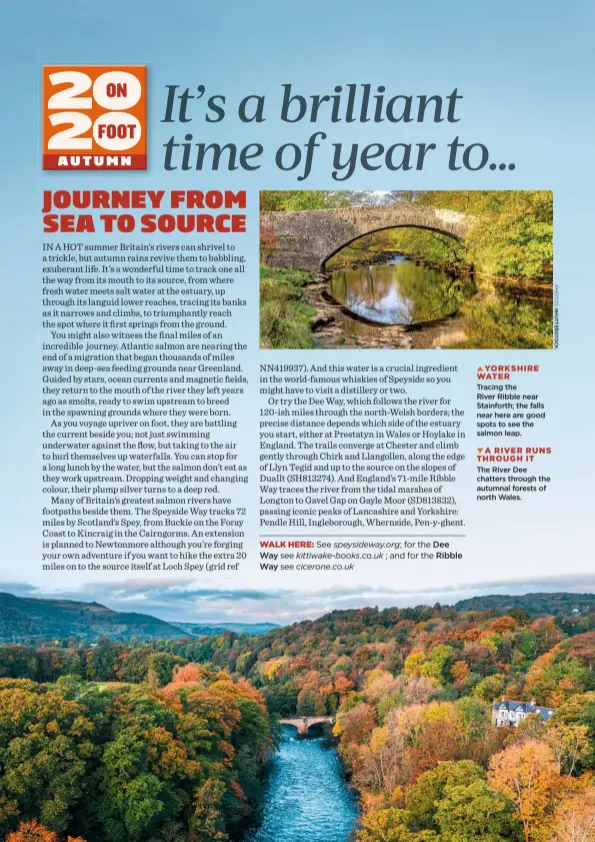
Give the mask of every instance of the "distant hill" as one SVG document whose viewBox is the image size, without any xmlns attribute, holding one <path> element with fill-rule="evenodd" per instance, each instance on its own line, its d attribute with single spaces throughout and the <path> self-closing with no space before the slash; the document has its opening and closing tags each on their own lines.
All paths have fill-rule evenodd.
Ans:
<svg viewBox="0 0 595 842">
<path fill-rule="evenodd" d="M 253 636 L 264 634 L 280 627 L 279 625 L 265 622 L 261 623 L 230 623 L 220 622 L 218 623 L 204 623 L 200 624 L 188 623 L 176 623 L 175 625 L 183 631 L 188 634 L 199 637 L 204 636 L 218 636 L 222 634 L 226 631 L 232 631 L 239 635 L 243 633 Z"/>
<path fill-rule="evenodd" d="M 127 641 L 134 637 L 140 640 L 167 639 L 179 639 L 183 637 L 218 637 L 226 631 L 253 636 L 270 635 L 282 630 L 281 626 L 271 623 L 227 623 L 223 621 L 215 623 L 167 622 L 150 615 L 114 611 L 98 603 L 67 600 L 20 597 L 0 591 L 0 643 L 31 643 L 72 638 L 91 643 L 104 636 L 116 641 Z M 595 593 L 579 594 L 560 592 L 527 594 L 518 596 L 493 594 L 460 601 L 453 607 L 459 612 L 478 611 L 491 611 L 501 615 L 515 609 L 522 609 L 534 616 L 550 615 L 567 617 L 595 613 Z M 363 617 L 374 609 L 361 609 L 345 612 L 335 612 L 316 621 L 307 621 L 296 624 L 307 626 L 353 615 L 355 621 L 361 623 Z M 401 613 L 416 620 L 423 615 L 431 616 L 433 608 L 429 606 L 419 606 L 414 609 L 402 609 Z M 385 609 L 381 614 L 388 626 L 395 623 L 393 616 L 398 609 Z"/>
<path fill-rule="evenodd" d="M 104 636 L 114 640 L 128 640 L 133 637 L 148 640 L 158 638 L 181 638 L 181 632 L 176 626 L 149 615 L 113 611 L 95 602 L 88 603 L 68 600 L 19 597 L 0 591 L 0 642 L 24 642 L 71 638 L 92 642 Z"/>
<path fill-rule="evenodd" d="M 494 594 L 475 597 L 460 601 L 454 606 L 458 611 L 479 611 L 494 610 L 500 614 L 504 614 L 513 609 L 523 609 L 532 615 L 569 616 L 573 614 L 587 614 L 595 612 L 595 593 L 584 593 L 580 594 L 564 592 L 557 592 L 553 593 L 539 593 L 520 595 L 504 595 Z"/>
</svg>

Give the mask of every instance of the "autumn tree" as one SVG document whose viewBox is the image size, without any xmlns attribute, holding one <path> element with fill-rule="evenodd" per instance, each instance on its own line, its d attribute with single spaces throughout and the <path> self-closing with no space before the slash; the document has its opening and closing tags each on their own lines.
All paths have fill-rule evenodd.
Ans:
<svg viewBox="0 0 595 842">
<path fill-rule="evenodd" d="M 300 190 L 283 190 L 279 191 L 260 191 L 260 211 L 294 211 L 320 209 L 351 205 L 351 200 L 347 191 Z"/>
<path fill-rule="evenodd" d="M 438 840 L 433 832 L 413 833 L 408 826 L 408 812 L 397 808 L 389 808 L 367 813 L 362 817 L 362 825 L 356 837 L 357 842 L 433 842 Z"/>
<path fill-rule="evenodd" d="M 374 729 L 369 742 L 362 745 L 352 761 L 352 765 L 355 769 L 353 781 L 359 790 L 368 793 L 381 793 L 386 799 L 390 800 L 396 788 L 406 784 L 410 777 L 412 772 L 403 735 L 383 726 Z"/>
<path fill-rule="evenodd" d="M 512 738 L 518 742 L 523 742 L 529 740 L 539 740 L 544 737 L 545 723 L 540 713 L 530 713 L 525 718 L 520 721 L 514 731 Z"/>
<path fill-rule="evenodd" d="M 521 744 L 512 745 L 492 758 L 489 767 L 489 784 L 491 789 L 501 792 L 513 801 L 516 807 L 518 817 L 522 824 L 525 842 L 530 842 L 538 838 L 537 831 L 553 810 L 554 800 L 560 781 L 556 762 L 551 750 L 545 743 L 532 740 Z"/>
<path fill-rule="evenodd" d="M 583 692 L 589 685 L 590 676 L 588 670 L 582 665 L 578 659 L 565 657 L 565 652 L 557 647 L 536 659 L 528 671 L 526 678 L 526 692 L 537 699 L 541 703 L 557 708 L 566 699 L 575 694 Z"/>
<path fill-rule="evenodd" d="M 595 631 L 591 631 L 571 638 L 565 646 L 566 651 L 568 658 L 575 658 L 592 673 L 595 672 Z"/>
<path fill-rule="evenodd" d="M 157 688 L 164 687 L 173 680 L 174 670 L 180 668 L 186 664 L 186 660 L 170 653 L 162 652 L 156 652 L 149 657 L 147 665 L 147 683 L 153 688 Z"/>
<path fill-rule="evenodd" d="M 447 675 L 447 671 L 448 665 L 453 654 L 453 650 L 450 646 L 439 644 L 431 649 L 428 653 L 422 652 L 413 653 L 405 660 L 405 673 L 415 676 L 425 676 L 434 680 L 438 683 L 444 680 Z"/>
<path fill-rule="evenodd" d="M 459 690 L 463 689 L 469 680 L 470 674 L 470 670 L 469 666 L 466 662 L 461 660 L 462 661 L 457 661 L 450 667 L 450 673 L 454 687 Z"/>
<path fill-rule="evenodd" d="M 506 682 L 506 676 L 499 673 L 484 677 L 473 689 L 472 695 L 486 702 L 492 702 L 502 695 Z"/>
<path fill-rule="evenodd" d="M 64 699 L 58 692 L 33 685 L 35 689 L 11 689 L 3 686 L 0 681 L 0 826 L 6 827 L 12 816 L 17 814 L 26 819 L 36 819 L 52 831 L 62 833 L 68 828 L 73 808 L 82 800 L 88 783 L 88 765 L 94 753 L 92 738 L 94 725 L 85 715 L 86 709 L 76 701 Z"/>
<path fill-rule="evenodd" d="M 591 786 L 584 790 L 577 792 L 562 800 L 555 811 L 551 827 L 551 842 L 595 842 L 595 787 Z"/>
<path fill-rule="evenodd" d="M 562 722 L 554 720 L 549 721 L 547 726 L 544 730 L 543 738 L 550 748 L 558 765 L 559 774 L 573 775 L 578 766 L 588 758 L 592 751 L 592 747 L 587 726 Z"/>
<path fill-rule="evenodd" d="M 8 834 L 6 838 L 6 842 L 57 842 L 57 837 L 55 833 L 49 830 L 35 820 L 21 822 L 17 830 Z"/>
<path fill-rule="evenodd" d="M 196 791 L 193 800 L 189 831 L 189 842 L 225 842 L 228 838 L 223 824 L 221 806 L 225 791 L 225 785 L 220 781 L 210 779 L 204 782 Z"/>
<path fill-rule="evenodd" d="M 456 786 L 467 786 L 476 781 L 485 781 L 485 771 L 474 762 L 467 760 L 457 762 L 441 762 L 432 770 L 422 774 L 407 794 L 406 803 L 411 827 L 416 830 L 430 830 L 438 832 L 440 828 L 436 819 L 436 812 L 438 804 L 444 798 L 448 788 Z"/>
<path fill-rule="evenodd" d="M 514 630 L 517 626 L 518 622 L 515 618 L 508 615 L 505 615 L 490 621 L 487 625 L 487 630 L 502 634 L 508 631 Z"/>
<path fill-rule="evenodd" d="M 556 711 L 551 721 L 552 725 L 557 724 L 568 726 L 577 726 L 586 728 L 586 736 L 588 740 L 588 750 L 578 758 L 573 771 L 578 772 L 595 768 L 595 691 L 583 694 L 577 694 L 567 699 Z"/>
<path fill-rule="evenodd" d="M 519 823 L 514 814 L 515 810 L 513 802 L 503 794 L 489 790 L 486 780 L 478 779 L 470 783 L 445 786 L 443 798 L 436 804 L 435 823 L 440 828 L 440 842 L 475 842 L 480 839 L 484 842 L 501 842 L 518 838 L 520 829 Z"/>
<path fill-rule="evenodd" d="M 339 713 L 333 730 L 335 736 L 340 736 L 342 744 L 346 745 L 355 744 L 361 744 L 369 739 L 377 723 L 374 708 L 366 702 L 361 702 L 349 711 Z"/>
</svg>

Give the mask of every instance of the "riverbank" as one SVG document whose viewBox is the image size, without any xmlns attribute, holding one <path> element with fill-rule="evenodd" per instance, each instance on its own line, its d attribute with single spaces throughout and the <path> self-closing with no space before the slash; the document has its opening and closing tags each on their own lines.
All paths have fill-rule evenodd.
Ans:
<svg viewBox="0 0 595 842">
<path fill-rule="evenodd" d="M 337 270 L 328 277 L 314 279 L 310 273 L 297 270 L 261 267 L 261 347 L 283 349 L 333 348 L 448 349 L 547 349 L 552 347 L 552 284 L 537 279 L 501 277 L 480 273 L 473 277 L 467 273 L 460 275 L 448 273 L 418 259 L 404 258 L 409 276 L 392 281 L 383 275 L 397 270 L 394 253 L 389 263 L 377 263 Z M 416 301 L 410 316 L 398 324 L 388 317 L 384 322 L 379 317 L 379 305 L 389 302 L 408 309 Z M 339 279 L 345 286 L 343 296 L 334 287 Z"/>
<path fill-rule="evenodd" d="M 304 287 L 313 280 L 308 272 L 290 269 L 277 269 L 261 264 L 260 269 L 260 347 L 271 349 L 305 349 L 314 347 L 311 325 L 316 315 L 316 310 L 304 297 Z"/>
</svg>

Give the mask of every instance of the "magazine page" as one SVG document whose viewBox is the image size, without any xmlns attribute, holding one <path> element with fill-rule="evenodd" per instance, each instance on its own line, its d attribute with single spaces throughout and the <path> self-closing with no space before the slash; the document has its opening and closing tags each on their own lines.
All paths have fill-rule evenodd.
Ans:
<svg viewBox="0 0 595 842">
<path fill-rule="evenodd" d="M 567 3 L 356 3 L 124 2 L 38 4 L 25 1 L 2 8 L 4 130 L 0 139 L 4 209 L 2 229 L 2 506 L 0 568 L 0 839 L 20 842 L 595 842 L 595 598 L 590 323 L 595 287 L 585 251 L 592 239 L 592 7 L 584 0 Z"/>
</svg>

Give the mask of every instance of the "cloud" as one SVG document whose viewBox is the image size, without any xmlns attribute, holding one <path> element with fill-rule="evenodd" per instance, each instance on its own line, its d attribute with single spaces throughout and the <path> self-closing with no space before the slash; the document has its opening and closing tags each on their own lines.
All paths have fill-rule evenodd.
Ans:
<svg viewBox="0 0 595 842">
<path fill-rule="evenodd" d="M 10 593 L 23 596 L 28 594 L 31 595 L 37 591 L 37 586 L 30 583 L 18 582 L 0 582 L 0 592 Z"/>
<path fill-rule="evenodd" d="M 141 598 L 146 595 L 152 599 L 161 599 L 176 602 L 190 599 L 207 600 L 214 598 L 225 599 L 230 601 L 263 600 L 280 597 L 290 592 L 283 591 L 266 591 L 254 589 L 225 589 L 197 587 L 194 579 L 171 581 L 165 580 L 161 582 L 149 579 L 134 579 L 117 582 L 91 583 L 81 586 L 83 590 L 90 589 L 123 599 L 128 598 Z"/>
<path fill-rule="evenodd" d="M 537 578 L 528 578 L 520 577 L 501 580 L 490 580 L 478 583 L 462 583 L 445 586 L 438 589 L 432 588 L 400 592 L 405 596 L 414 595 L 440 594 L 446 597 L 456 595 L 456 601 L 466 597 L 458 596 L 463 593 L 472 596 L 491 594 L 510 594 L 515 595 L 542 592 L 554 592 L 558 591 L 575 592 L 595 590 L 595 574 L 585 573 L 561 574 Z"/>
<path fill-rule="evenodd" d="M 176 579 L 142 577 L 119 581 L 81 583 L 66 591 L 40 591 L 34 584 L 20 582 L 0 584 L 0 589 L 23 596 L 50 597 L 100 602 L 115 610 L 151 614 L 170 621 L 203 622 L 257 622 L 268 621 L 287 624 L 304 619 L 312 619 L 335 610 L 368 607 L 403 607 L 434 603 L 451 604 L 470 597 L 491 594 L 520 594 L 561 591 L 578 593 L 595 591 L 595 574 L 578 573 L 531 579 L 522 577 L 471 583 L 454 583 L 438 588 L 405 589 L 364 585 L 342 586 L 293 590 L 277 588 L 265 589 L 249 588 L 207 587 L 190 577 Z"/>
</svg>

